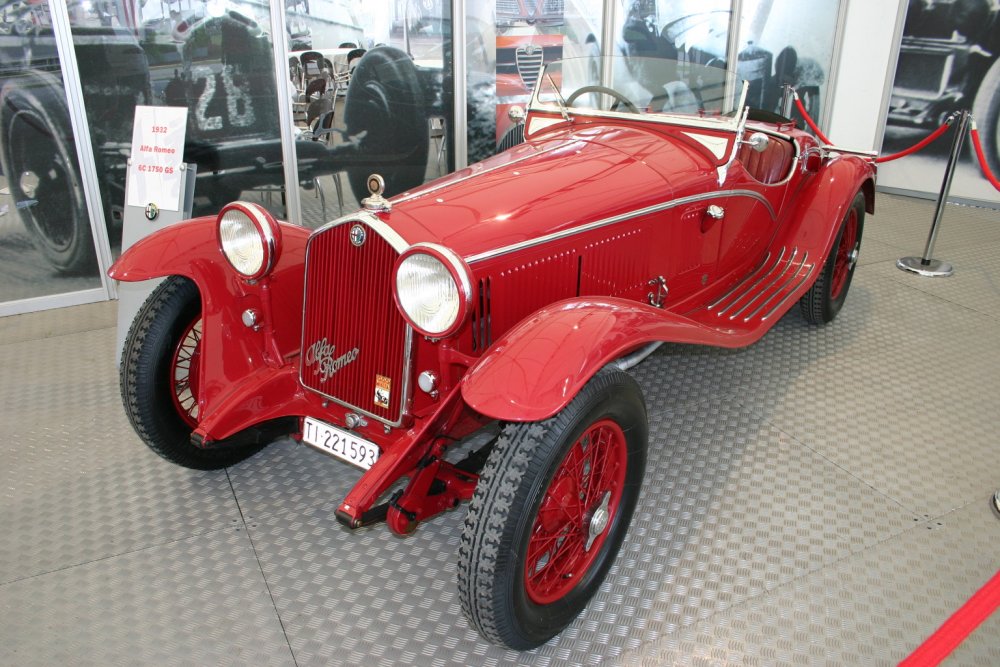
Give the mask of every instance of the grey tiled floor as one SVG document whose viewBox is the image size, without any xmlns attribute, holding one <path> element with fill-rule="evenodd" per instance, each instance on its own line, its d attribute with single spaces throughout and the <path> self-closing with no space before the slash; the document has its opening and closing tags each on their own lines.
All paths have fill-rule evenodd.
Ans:
<svg viewBox="0 0 1000 667">
<path fill-rule="evenodd" d="M 1000 523 L 986 503 L 1000 481 L 1000 217 L 997 212 L 949 206 L 936 253 L 958 267 L 953 279 L 925 279 L 901 273 L 892 265 L 896 257 L 921 253 L 932 211 L 928 202 L 880 195 L 877 215 L 869 219 L 858 271 L 846 307 L 834 325 L 819 329 L 805 325 L 794 311 L 758 344 L 739 352 L 667 345 L 633 371 L 645 390 L 651 418 L 651 456 L 640 504 L 623 550 L 594 603 L 564 634 L 538 650 L 520 655 L 484 644 L 462 619 L 454 588 L 455 553 L 463 519 L 461 510 L 438 517 L 404 540 L 380 527 L 349 533 L 331 514 L 359 473 L 288 441 L 278 441 L 255 457 L 226 471 L 203 473 L 173 467 L 145 449 L 130 429 L 119 404 L 114 354 L 116 303 L 0 318 L 0 664 L 541 665 L 896 664 L 1000 568 Z M 956 665 L 1000 665 L 1000 616 L 994 615 L 949 658 Z"/>
</svg>

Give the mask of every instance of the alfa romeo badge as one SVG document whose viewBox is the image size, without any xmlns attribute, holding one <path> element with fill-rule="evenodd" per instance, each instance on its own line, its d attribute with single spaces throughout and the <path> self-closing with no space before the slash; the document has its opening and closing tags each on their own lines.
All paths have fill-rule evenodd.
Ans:
<svg viewBox="0 0 1000 667">
<path fill-rule="evenodd" d="M 365 243 L 367 236 L 364 226 L 360 224 L 354 224 L 350 230 L 349 235 L 350 241 L 354 246 L 359 247 Z"/>
<path fill-rule="evenodd" d="M 151 202 L 147 204 L 144 212 L 147 219 L 151 221 L 156 219 L 158 215 L 159 211 L 158 206 L 154 203 Z"/>
</svg>

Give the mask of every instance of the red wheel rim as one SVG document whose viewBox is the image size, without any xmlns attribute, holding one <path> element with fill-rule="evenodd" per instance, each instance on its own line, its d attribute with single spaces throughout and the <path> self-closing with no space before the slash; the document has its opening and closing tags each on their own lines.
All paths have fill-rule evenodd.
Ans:
<svg viewBox="0 0 1000 667">
<path fill-rule="evenodd" d="M 181 337 L 173 354 L 169 371 L 170 393 L 174 405 L 182 419 L 193 429 L 197 426 L 198 418 L 199 375 L 200 363 L 201 319 L 197 318 L 187 327 Z"/>
<path fill-rule="evenodd" d="M 856 261 L 856 256 L 858 229 L 858 217 L 856 209 L 852 207 L 847 217 L 836 254 L 831 285 L 831 298 L 835 300 L 839 297 L 845 286 Z"/>
<path fill-rule="evenodd" d="M 561 599 L 579 583 L 597 558 L 616 519 L 624 489 L 627 455 L 625 436 L 618 424 L 608 419 L 603 419 L 591 425 L 569 450 L 557 469 L 540 505 L 528 541 L 524 575 L 526 593 L 533 603 L 549 604 Z"/>
</svg>

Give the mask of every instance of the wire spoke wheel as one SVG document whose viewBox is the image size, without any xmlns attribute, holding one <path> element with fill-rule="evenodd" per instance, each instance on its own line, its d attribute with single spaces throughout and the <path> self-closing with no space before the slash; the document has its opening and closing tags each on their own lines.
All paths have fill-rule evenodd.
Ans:
<svg viewBox="0 0 1000 667">
<path fill-rule="evenodd" d="M 545 422 L 506 424 L 487 461 L 470 505 L 459 549 L 458 586 L 463 610 L 473 626 L 489 641 L 520 651 L 545 643 L 573 621 L 598 590 L 620 548 L 637 501 L 646 459 L 647 427 L 645 406 L 639 387 L 631 376 L 617 369 L 605 368 L 592 378 L 566 407 Z"/>
<path fill-rule="evenodd" d="M 560 466 L 546 493 L 532 528 L 525 564 L 525 586 L 529 598 L 537 604 L 549 604 L 564 597 L 593 563 L 607 536 L 607 528 L 618 509 L 624 486 L 626 451 L 624 434 L 617 424 L 609 420 L 603 420 L 591 426 L 573 446 Z"/>
<path fill-rule="evenodd" d="M 198 416 L 198 401 L 200 382 L 201 345 L 201 318 L 191 323 L 182 334 L 173 355 L 169 374 L 174 405 L 182 419 L 193 429 L 197 426 Z"/>
</svg>

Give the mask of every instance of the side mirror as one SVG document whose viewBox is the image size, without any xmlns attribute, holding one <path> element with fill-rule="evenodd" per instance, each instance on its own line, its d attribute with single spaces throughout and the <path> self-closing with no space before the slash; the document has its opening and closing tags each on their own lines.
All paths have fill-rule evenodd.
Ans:
<svg viewBox="0 0 1000 667">
<path fill-rule="evenodd" d="M 754 132 L 749 137 L 749 138 L 741 142 L 750 146 L 754 151 L 759 153 L 765 151 L 769 145 L 770 141 L 769 137 L 765 134 L 761 132 Z"/>
</svg>

